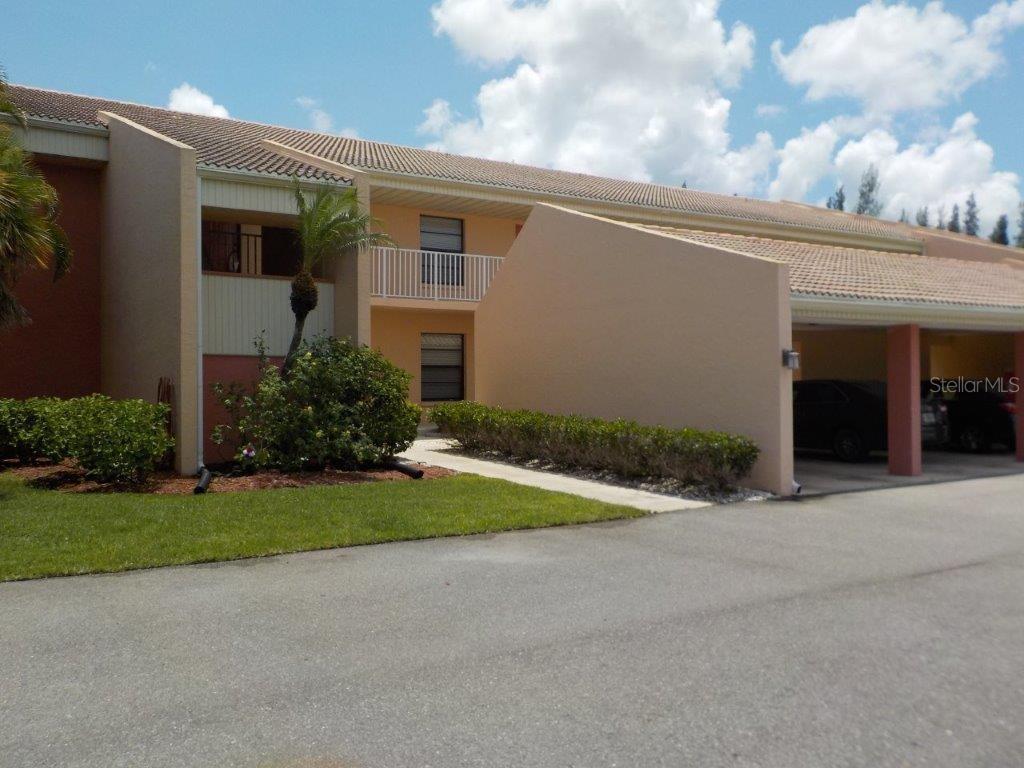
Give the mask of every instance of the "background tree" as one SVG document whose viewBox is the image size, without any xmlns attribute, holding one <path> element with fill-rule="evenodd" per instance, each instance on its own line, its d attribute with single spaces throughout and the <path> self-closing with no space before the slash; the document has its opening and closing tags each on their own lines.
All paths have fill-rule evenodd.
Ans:
<svg viewBox="0 0 1024 768">
<path fill-rule="evenodd" d="M 14 296 L 14 288 L 21 273 L 27 267 L 53 268 L 55 281 L 67 271 L 72 254 L 65 234 L 56 222 L 59 210 L 57 194 L 33 165 L 27 153 L 16 143 L 13 132 L 6 122 L 0 122 L 0 329 L 29 321 L 27 312 Z M 5 73 L 0 69 L 0 112 L 11 117 L 23 127 L 27 127 L 25 116 L 8 95 Z"/>
<path fill-rule="evenodd" d="M 995 226 L 990 236 L 990 240 L 994 243 L 1004 245 L 1009 245 L 1009 222 L 1007 214 L 1004 214 L 999 217 Z"/>
<path fill-rule="evenodd" d="M 930 215 L 928 206 L 924 206 L 923 208 L 919 208 L 915 215 L 916 225 L 923 227 L 928 227 Z"/>
<path fill-rule="evenodd" d="M 969 196 L 966 202 L 964 216 L 964 232 L 969 235 L 976 236 L 979 234 L 980 223 L 979 216 L 979 209 L 973 191 Z"/>
<path fill-rule="evenodd" d="M 944 204 L 938 207 L 937 213 L 937 217 L 936 228 L 941 229 L 946 229 L 945 206 Z"/>
<path fill-rule="evenodd" d="M 880 184 L 878 168 L 873 163 L 863 172 L 858 193 L 858 199 L 855 213 L 876 217 L 881 213 L 883 206 L 880 196 Z"/>
<path fill-rule="evenodd" d="M 961 232 L 960 212 L 958 204 L 954 204 L 950 218 L 947 227 L 948 231 L 957 233 Z"/>
<path fill-rule="evenodd" d="M 1019 210 L 1017 224 L 1017 233 L 1014 245 L 1019 248 L 1024 248 L 1024 202 L 1019 203 Z"/>
<path fill-rule="evenodd" d="M 899 219 L 898 218 L 899 223 L 909 224 L 909 217 L 906 208 L 902 208 Z"/>
<path fill-rule="evenodd" d="M 843 185 L 839 185 L 834 194 L 829 197 L 826 204 L 827 208 L 839 211 L 844 211 L 845 207 L 845 191 Z"/>
<path fill-rule="evenodd" d="M 294 331 L 282 370 L 286 376 L 290 370 L 301 343 L 306 317 L 318 304 L 318 291 L 312 272 L 318 265 L 326 265 L 339 256 L 365 246 L 376 245 L 393 245 L 393 241 L 385 234 L 373 231 L 379 222 L 361 210 L 356 189 L 351 187 L 340 190 L 328 184 L 318 185 L 311 194 L 304 192 L 296 178 L 294 182 L 294 193 L 298 209 L 298 236 L 302 253 L 302 260 L 298 272 L 291 282 L 290 304 L 295 318 Z"/>
</svg>

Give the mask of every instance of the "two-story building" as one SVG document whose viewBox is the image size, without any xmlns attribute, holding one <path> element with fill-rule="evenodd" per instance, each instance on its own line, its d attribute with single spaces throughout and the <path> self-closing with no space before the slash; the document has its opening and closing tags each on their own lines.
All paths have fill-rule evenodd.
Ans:
<svg viewBox="0 0 1024 768">
<path fill-rule="evenodd" d="M 889 468 L 904 475 L 921 472 L 920 382 L 932 376 L 998 376 L 1024 370 L 1024 263 L 1019 252 L 979 240 L 795 203 L 765 201 L 545 169 L 13 85 L 10 94 L 28 115 L 28 130 L 15 129 L 62 200 L 61 220 L 76 252 L 73 271 L 56 284 L 41 272 L 26 273 L 17 289 L 34 322 L 1 335 L 0 396 L 107 394 L 155 399 L 160 380 L 171 382 L 179 471 L 224 458 L 207 437 L 222 416 L 209 390 L 213 381 L 250 381 L 255 373 L 255 338 L 263 337 L 272 356 L 284 354 L 293 324 L 287 296 L 297 261 L 292 181 L 353 187 L 398 245 L 347 256 L 320 276 L 320 305 L 307 321 L 307 334 L 329 332 L 372 345 L 413 375 L 410 398 L 422 403 L 464 398 L 511 406 L 731 430 L 755 437 L 763 451 L 752 483 L 775 492 L 788 492 L 792 483 L 792 377 L 881 379 L 889 381 Z M 788 351 L 802 352 L 802 371 L 782 364 Z"/>
</svg>

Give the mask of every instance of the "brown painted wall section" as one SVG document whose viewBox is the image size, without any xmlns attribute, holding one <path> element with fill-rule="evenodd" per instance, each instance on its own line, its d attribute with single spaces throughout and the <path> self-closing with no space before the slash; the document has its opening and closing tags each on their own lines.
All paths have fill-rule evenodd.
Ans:
<svg viewBox="0 0 1024 768">
<path fill-rule="evenodd" d="M 60 223 L 68 234 L 74 254 L 71 272 L 55 283 L 50 271 L 30 268 L 25 270 L 16 288 L 16 295 L 32 317 L 32 324 L 0 332 L 0 396 L 10 397 L 49 396 L 71 397 L 93 393 L 100 390 L 100 286 L 101 170 L 91 168 L 38 162 L 37 166 L 57 192 L 61 202 Z"/>
<path fill-rule="evenodd" d="M 214 395 L 212 386 L 216 383 L 227 385 L 240 384 L 251 392 L 259 377 L 259 358 L 251 355 L 203 355 L 203 390 L 204 464 L 212 465 L 233 460 L 238 441 L 228 438 L 224 445 L 218 445 L 212 441 L 211 436 L 215 427 L 220 424 L 230 424 L 230 419 L 227 409 Z M 271 362 L 280 365 L 283 361 L 283 357 L 272 357 Z"/>
</svg>

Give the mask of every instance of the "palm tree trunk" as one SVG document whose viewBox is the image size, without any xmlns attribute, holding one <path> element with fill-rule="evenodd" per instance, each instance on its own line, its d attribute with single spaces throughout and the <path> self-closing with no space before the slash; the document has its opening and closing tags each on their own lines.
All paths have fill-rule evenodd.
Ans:
<svg viewBox="0 0 1024 768">
<path fill-rule="evenodd" d="M 282 367 L 282 375 L 287 376 L 293 364 L 300 345 L 302 341 L 304 326 L 307 315 L 305 312 L 301 314 L 296 314 L 292 338 Z"/>
<path fill-rule="evenodd" d="M 309 270 L 303 269 L 293 278 L 291 284 L 290 305 L 295 317 L 295 325 L 292 337 L 282 370 L 282 375 L 287 375 L 293 364 L 302 340 L 304 324 L 309 313 L 316 308 L 318 301 L 318 291 L 315 282 Z"/>
</svg>

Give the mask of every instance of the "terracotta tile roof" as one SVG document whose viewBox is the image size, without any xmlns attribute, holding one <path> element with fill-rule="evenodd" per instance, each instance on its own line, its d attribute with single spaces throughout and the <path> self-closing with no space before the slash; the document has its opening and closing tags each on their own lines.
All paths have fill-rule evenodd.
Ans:
<svg viewBox="0 0 1024 768">
<path fill-rule="evenodd" d="M 259 141 L 266 138 L 340 163 L 363 169 L 390 172 L 447 181 L 473 183 L 522 192 L 576 198 L 600 203 L 633 205 L 690 214 L 720 216 L 764 224 L 788 225 L 827 232 L 914 240 L 900 224 L 867 217 L 837 214 L 816 207 L 716 194 L 656 184 L 614 179 L 449 154 L 409 147 L 272 126 L 238 120 L 207 117 L 134 104 L 21 86 L 9 86 L 11 97 L 30 115 L 81 124 L 100 125 L 96 113 L 101 110 L 116 113 L 195 148 L 201 164 L 221 168 L 284 175 L 298 174 L 312 178 L 336 178 L 317 169 L 260 148 Z"/>
<path fill-rule="evenodd" d="M 1004 263 L 968 261 L 919 255 L 804 243 L 792 241 L 682 229 L 636 225 L 685 240 L 774 260 L 789 264 L 792 293 L 814 296 L 1024 309 L 1024 270 Z"/>
</svg>

